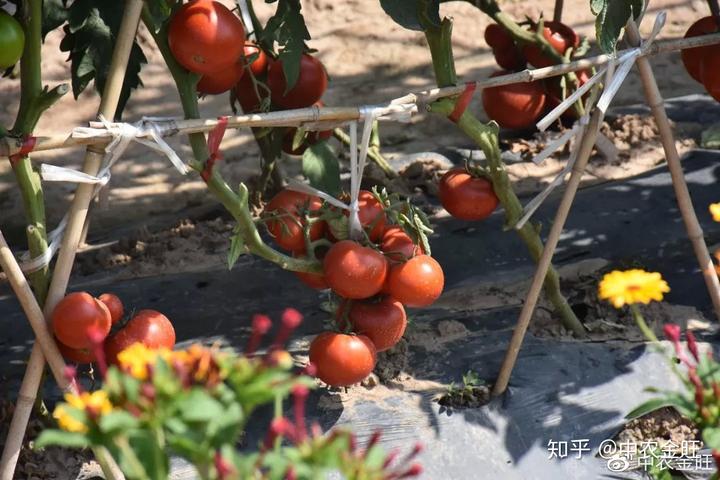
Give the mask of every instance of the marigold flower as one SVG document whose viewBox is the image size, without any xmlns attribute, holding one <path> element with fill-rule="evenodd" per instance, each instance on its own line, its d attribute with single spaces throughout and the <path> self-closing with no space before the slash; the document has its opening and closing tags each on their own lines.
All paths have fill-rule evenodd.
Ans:
<svg viewBox="0 0 720 480">
<path fill-rule="evenodd" d="M 615 308 L 621 308 L 623 305 L 640 303 L 647 304 L 651 301 L 661 301 L 663 298 L 663 294 L 670 291 L 668 284 L 662 278 L 661 274 L 656 272 L 649 272 L 638 269 L 623 271 L 614 271 L 605 275 L 599 285 L 599 297 L 610 301 Z"/>
<path fill-rule="evenodd" d="M 709 210 L 712 216 L 714 221 L 719 222 L 720 222 L 720 203 L 714 203 L 709 205 Z"/>
<path fill-rule="evenodd" d="M 55 409 L 53 413 L 53 417 L 58 422 L 58 426 L 63 430 L 76 433 L 83 433 L 87 431 L 87 426 L 82 422 L 72 417 L 67 411 L 64 404 L 60 404 Z"/>
<path fill-rule="evenodd" d="M 87 426 L 82 422 L 72 417 L 67 410 L 66 406 L 87 411 L 91 417 L 97 417 L 108 413 L 112 411 L 113 407 L 105 391 L 100 390 L 93 392 L 83 392 L 79 394 L 67 393 L 64 397 L 66 403 L 58 405 L 54 411 L 53 416 L 57 421 L 61 429 L 71 432 L 83 432 L 87 431 Z"/>
<path fill-rule="evenodd" d="M 118 362 L 121 369 L 135 378 L 141 380 L 146 380 L 149 376 L 149 367 L 153 367 L 159 356 L 169 362 L 172 353 L 167 348 L 151 349 L 138 341 L 118 354 Z"/>
</svg>

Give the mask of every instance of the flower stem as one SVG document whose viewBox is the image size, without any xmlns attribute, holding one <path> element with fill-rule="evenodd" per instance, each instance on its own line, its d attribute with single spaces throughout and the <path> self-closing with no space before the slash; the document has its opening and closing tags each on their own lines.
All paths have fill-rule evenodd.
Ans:
<svg viewBox="0 0 720 480">
<path fill-rule="evenodd" d="M 658 338 L 652 330 L 645 321 L 643 316 L 640 312 L 638 306 L 634 304 L 630 304 L 629 307 L 635 321 L 638 327 L 649 342 L 650 341 L 656 343 L 658 342 Z"/>
</svg>

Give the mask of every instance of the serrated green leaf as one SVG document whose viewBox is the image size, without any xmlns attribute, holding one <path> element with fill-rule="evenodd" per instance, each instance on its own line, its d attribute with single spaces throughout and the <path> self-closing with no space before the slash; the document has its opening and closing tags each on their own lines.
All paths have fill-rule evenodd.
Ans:
<svg viewBox="0 0 720 480">
<path fill-rule="evenodd" d="M 84 448 L 90 446 L 90 442 L 87 436 L 82 433 L 72 432 L 68 432 L 60 430 L 50 429 L 52 430 L 44 430 L 34 442 L 34 447 L 38 449 L 47 447 L 48 446 L 61 446 L 71 448 Z"/>
<path fill-rule="evenodd" d="M 282 63 L 283 72 L 286 80 L 286 91 L 292 88 L 297 81 L 300 71 L 300 62 L 303 53 L 308 50 L 305 41 L 312 39 L 306 26 L 304 18 L 301 12 L 301 3 L 297 0 L 280 0 L 275 13 L 268 21 L 262 33 L 260 42 L 266 50 L 272 50 L 276 42 L 280 50 L 279 59 Z"/>
<path fill-rule="evenodd" d="M 599 0 L 591 2 L 591 10 L 597 15 L 596 22 L 596 35 L 598 43 L 601 49 L 607 53 L 611 53 L 615 51 L 617 43 L 627 22 L 632 18 L 637 18 L 643 10 L 644 0 Z"/>
<path fill-rule="evenodd" d="M 327 142 L 320 142 L 307 148 L 303 155 L 302 162 L 302 167 L 303 173 L 309 181 L 312 186 L 329 194 L 334 196 L 339 194 L 341 189 L 339 163 L 337 157 Z"/>
</svg>

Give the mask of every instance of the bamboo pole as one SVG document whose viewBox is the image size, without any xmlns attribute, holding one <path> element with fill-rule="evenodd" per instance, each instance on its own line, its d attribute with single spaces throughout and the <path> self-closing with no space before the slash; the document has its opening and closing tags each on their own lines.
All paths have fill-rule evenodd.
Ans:
<svg viewBox="0 0 720 480">
<path fill-rule="evenodd" d="M 361 113 L 359 107 L 311 107 L 307 108 L 229 117 L 227 126 L 231 128 L 297 126 L 305 123 L 322 122 L 332 123 L 359 120 Z M 479 89 L 538 80 L 606 64 L 612 56 L 603 54 L 597 56 L 557 65 L 474 81 Z M 34 152 L 90 145 L 101 147 L 112 141 L 112 133 L 101 131 L 99 136 L 91 137 L 74 137 L 70 134 L 65 134 L 35 137 Z M 672 40 L 657 40 L 647 49 L 647 55 L 653 55 L 720 43 L 720 33 Z M 440 98 L 456 96 L 466 89 L 464 85 L 436 88 L 413 93 L 391 100 L 387 105 L 393 105 L 414 103 L 425 104 Z M 170 122 L 163 135 L 167 137 L 180 134 L 207 133 L 217 126 L 218 119 L 189 119 Z M 16 154 L 23 145 L 17 138 L 5 137 L 0 140 L 0 157 Z M 102 128 L 99 122 L 91 122 L 95 127 Z M 620 57 L 628 50 L 617 53 Z"/>
<path fill-rule="evenodd" d="M 70 209 L 68 221 L 46 300 L 44 312 L 46 319 L 64 295 L 67 287 L 79 241 L 89 205 L 93 195 L 94 185 L 79 183 Z M 143 0 L 127 0 L 120 28 L 114 48 L 113 55 L 98 113 L 106 118 L 114 118 L 131 50 L 137 31 L 143 6 Z M 39 387 L 45 359 L 37 342 L 33 347 L 23 383 L 26 388 L 23 394 L 29 398 L 28 392 L 32 391 L 34 397 Z M 87 148 L 83 169 L 86 174 L 96 175 L 100 167 L 104 154 L 103 150 L 91 145 Z M 123 475 L 106 450 L 95 448 L 95 455 L 102 457 L 100 463 L 105 466 L 104 473 L 108 480 L 122 479 Z M 13 423 L 22 423 L 21 433 L 25 431 L 27 424 L 27 417 L 16 422 L 14 414 Z M 3 464 L 3 471 L 14 471 L 15 465 L 7 466 Z M 14 438 L 8 438 L 7 448 Z"/>
<path fill-rule="evenodd" d="M 562 19 L 562 15 L 564 2 L 563 0 L 556 0 L 555 3 L 554 7 L 553 20 L 559 23 Z"/>
<path fill-rule="evenodd" d="M 640 75 L 647 103 L 650 107 L 656 122 L 665 154 L 680 212 L 706 284 L 716 315 L 720 320 L 720 282 L 705 241 L 702 229 L 696 215 L 685 179 L 681 162 L 676 147 L 671 125 L 664 106 L 664 102 L 656 82 L 650 63 L 647 58 L 639 57 L 636 62 Z M 630 20 L 626 28 L 626 34 L 629 41 L 634 47 L 640 45 L 641 39 L 636 23 Z"/>
<path fill-rule="evenodd" d="M 518 320 L 492 392 L 493 396 L 498 396 L 505 392 L 536 305 L 548 270 L 569 212 L 586 166 L 595 144 L 604 113 L 600 109 L 595 108 L 578 148 L 578 155 L 546 241 L 524 304 Z"/>
</svg>

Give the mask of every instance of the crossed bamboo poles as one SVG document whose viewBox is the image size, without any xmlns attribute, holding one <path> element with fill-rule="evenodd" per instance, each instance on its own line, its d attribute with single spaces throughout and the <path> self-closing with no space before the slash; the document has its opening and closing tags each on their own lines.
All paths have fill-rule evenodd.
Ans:
<svg viewBox="0 0 720 480">
<path fill-rule="evenodd" d="M 12 479 L 31 409 L 39 388 L 46 357 L 58 385 L 65 390 L 74 390 L 63 375 L 65 364 L 45 320 L 65 293 L 93 193 L 93 185 L 79 183 L 69 213 L 68 222 L 54 271 L 43 315 L 25 278 L 0 233 L 0 265 L 6 273 L 37 337 L 19 393 L 18 402 L 0 463 L 0 480 Z M 578 156 L 556 215 L 527 297 L 493 390 L 494 395 L 502 394 L 506 389 L 549 266 L 595 140 L 603 113 L 596 109 L 580 143 Z M 667 115 L 647 58 L 641 55 L 637 60 L 646 96 L 658 126 L 682 216 L 699 262 L 716 312 L 720 318 L 720 285 L 692 205 Z M 138 26 L 143 4 L 142 0 L 127 0 L 108 78 L 98 113 L 107 118 L 114 117 L 130 51 Z M 361 119 L 361 108 L 313 108 L 230 117 L 227 125 L 231 127 L 264 127 L 293 126 L 323 122 L 336 123 Z M 84 173 L 95 176 L 99 170 L 104 154 L 102 147 L 112 139 L 112 133 L 108 132 L 95 137 L 81 138 L 64 135 L 37 138 L 32 152 L 86 145 L 87 149 L 83 169 Z M 485 88 L 551 77 L 607 63 L 613 58 L 607 55 L 593 57 L 569 63 L 531 70 L 475 82 L 478 87 Z M 720 43 L 720 33 L 693 38 L 655 42 L 644 54 L 649 55 Z M 438 99 L 460 95 L 466 86 L 454 86 L 412 93 L 391 101 L 386 105 L 426 104 Z M 172 134 L 208 132 L 217 126 L 217 120 L 174 120 Z M 122 474 L 104 449 L 96 449 L 95 453 L 108 479 L 122 479 Z M 0 143 L 0 156 L 11 156 L 23 150 L 23 141 L 6 137 Z M 629 22 L 626 35 L 634 46 L 641 44 L 636 24 Z"/>
</svg>

